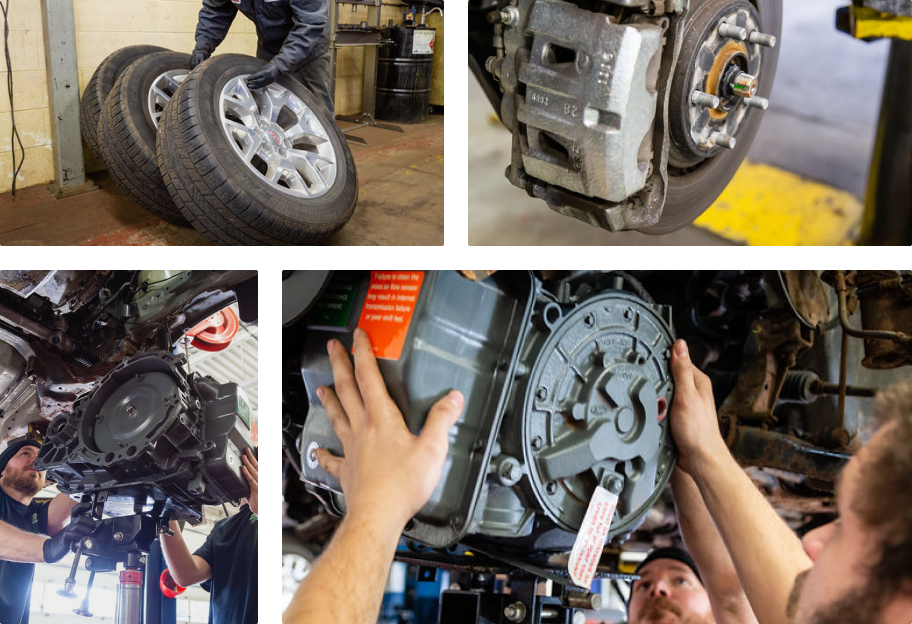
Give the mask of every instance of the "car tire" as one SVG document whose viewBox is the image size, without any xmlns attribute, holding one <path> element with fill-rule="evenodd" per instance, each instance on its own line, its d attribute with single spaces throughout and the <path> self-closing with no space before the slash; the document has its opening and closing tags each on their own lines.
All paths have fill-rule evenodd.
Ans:
<svg viewBox="0 0 912 624">
<path fill-rule="evenodd" d="M 87 84 L 80 101 L 80 129 L 85 143 L 99 160 L 104 161 L 103 151 L 98 136 L 98 127 L 102 109 L 107 98 L 117 79 L 127 66 L 140 57 L 155 52 L 167 51 L 160 46 L 146 45 L 134 45 L 117 50 L 102 61 Z"/>
<path fill-rule="evenodd" d="M 340 229 L 351 218 L 357 199 L 357 177 L 353 158 L 341 131 L 317 99 L 304 85 L 285 75 L 270 86 L 251 92 L 246 86 L 246 76 L 263 68 L 263 60 L 235 53 L 211 57 L 190 74 L 179 89 L 160 125 L 157 148 L 158 162 L 164 180 L 178 208 L 200 233 L 216 243 L 238 245 L 317 244 Z"/>
<path fill-rule="evenodd" d="M 189 73 L 189 54 L 164 51 L 149 54 L 136 60 L 125 69 L 110 92 L 101 114 L 99 138 L 110 173 L 119 186 L 130 198 L 155 216 L 177 225 L 189 225 L 174 203 L 161 177 L 156 158 L 157 121 L 164 113 L 168 100 L 177 90 L 181 77 Z"/>
</svg>

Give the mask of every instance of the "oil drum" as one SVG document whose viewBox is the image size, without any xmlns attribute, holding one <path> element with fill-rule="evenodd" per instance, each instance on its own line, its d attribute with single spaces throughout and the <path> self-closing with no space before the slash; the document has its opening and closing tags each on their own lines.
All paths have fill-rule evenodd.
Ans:
<svg viewBox="0 0 912 624">
<path fill-rule="evenodd" d="M 382 121 L 398 123 L 420 123 L 428 121 L 433 61 L 433 49 L 436 30 L 423 26 L 400 26 L 383 29 L 382 36 L 390 43 L 380 48 L 378 66 L 376 118 Z"/>
</svg>

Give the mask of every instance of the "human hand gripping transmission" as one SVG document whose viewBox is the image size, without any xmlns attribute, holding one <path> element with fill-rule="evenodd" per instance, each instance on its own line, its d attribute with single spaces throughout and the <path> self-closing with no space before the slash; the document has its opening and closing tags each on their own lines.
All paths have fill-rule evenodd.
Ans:
<svg viewBox="0 0 912 624">
<path fill-rule="evenodd" d="M 258 514 L 258 461 L 252 450 L 248 447 L 242 457 L 242 472 L 249 485 L 250 491 L 248 498 L 248 503 L 250 510 L 254 514 Z"/>
<path fill-rule="evenodd" d="M 800 540 L 776 512 L 731 455 L 720 433 L 710 378 L 691 363 L 686 343 L 679 339 L 674 345 L 671 367 L 675 382 L 675 395 L 669 415 L 672 432 L 679 451 L 678 465 L 692 476 L 704 504 L 728 551 L 739 581 L 758 621 L 762 624 L 787 624 L 786 607 L 793 582 L 798 573 L 811 567 L 811 561 L 803 551 Z M 732 597 L 734 591 L 723 592 Z"/>
<path fill-rule="evenodd" d="M 345 346 L 334 340 L 327 344 L 333 372 L 335 390 L 323 387 L 316 391 L 343 446 L 344 457 L 336 457 L 324 449 L 317 449 L 317 459 L 323 468 L 338 479 L 346 496 L 347 512 L 329 545 L 301 584 L 282 620 L 288 624 L 335 621 L 350 624 L 372 624 L 376 622 L 384 588 L 399 537 L 404 525 L 426 502 L 438 482 L 448 450 L 448 429 L 458 420 L 465 400 L 459 391 L 451 391 L 432 406 L 421 433 L 415 436 L 408 429 L 400 412 L 388 394 L 366 333 L 358 328 L 354 336 L 354 369 Z M 349 589 L 358 586 L 357 599 L 353 599 Z"/>
<path fill-rule="evenodd" d="M 679 451 L 678 466 L 695 478 L 704 464 L 704 459 L 722 454 L 728 456 L 729 452 L 720 433 L 711 380 L 691 362 L 686 341 L 679 339 L 674 343 L 671 361 L 671 369 L 675 383 L 675 393 L 671 408 L 670 423 L 674 439 Z"/>
<path fill-rule="evenodd" d="M 451 391 L 432 406 L 420 435 L 413 435 L 408 429 L 401 413 L 389 395 L 377 364 L 369 338 L 363 330 L 357 329 L 354 334 L 354 371 L 345 346 L 333 339 L 327 346 L 332 366 L 335 389 L 320 387 L 317 392 L 335 431 L 343 444 L 344 458 L 335 457 L 325 449 L 318 449 L 316 456 L 322 468 L 339 480 L 346 498 L 349 514 L 376 514 L 390 517 L 401 528 L 427 501 L 439 479 L 448 448 L 448 429 L 458 420 L 465 400 L 459 391 Z"/>
</svg>

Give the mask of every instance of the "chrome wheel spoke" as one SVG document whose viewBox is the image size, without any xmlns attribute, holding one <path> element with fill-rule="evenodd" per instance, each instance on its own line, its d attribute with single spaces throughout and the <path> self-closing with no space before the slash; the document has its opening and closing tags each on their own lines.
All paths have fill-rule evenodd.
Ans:
<svg viewBox="0 0 912 624">
<path fill-rule="evenodd" d="M 154 126 L 157 130 L 163 112 L 171 98 L 185 78 L 188 72 L 182 69 L 167 71 L 154 79 L 147 95 L 147 110 Z"/>
<path fill-rule="evenodd" d="M 336 155 L 325 128 L 313 112 L 294 92 L 275 83 L 253 93 L 246 84 L 246 76 L 240 76 L 228 82 L 220 93 L 221 124 L 236 153 L 255 174 L 272 187 L 284 193 L 301 199 L 318 197 L 326 193 L 335 184 L 337 172 Z M 294 117 L 289 127 L 279 126 L 279 119 L 289 116 Z"/>
<path fill-rule="evenodd" d="M 291 94 L 288 90 L 274 84 L 267 86 L 265 89 L 259 92 L 260 98 L 260 112 L 262 117 L 266 118 L 269 122 L 275 124 L 281 111 L 285 106 Z"/>
</svg>

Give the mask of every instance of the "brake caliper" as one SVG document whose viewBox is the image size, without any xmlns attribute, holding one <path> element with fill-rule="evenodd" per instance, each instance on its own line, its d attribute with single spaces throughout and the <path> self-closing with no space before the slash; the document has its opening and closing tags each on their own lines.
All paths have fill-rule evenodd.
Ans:
<svg viewBox="0 0 912 624">
<path fill-rule="evenodd" d="M 503 89 L 501 117 L 514 134 L 513 157 L 507 176 L 512 183 L 545 200 L 556 210 L 566 213 L 565 206 L 591 213 L 593 200 L 600 215 L 570 214 L 588 222 L 596 218 L 602 226 L 614 230 L 645 226 L 655 222 L 661 213 L 650 210 L 656 202 L 653 193 L 663 194 L 664 183 L 660 178 L 662 136 L 654 137 L 657 104 L 660 100 L 661 61 L 670 20 L 668 16 L 650 16 L 641 11 L 594 12 L 561 0 L 523 0 L 491 15 L 495 22 L 497 55 L 486 64 Z"/>
<path fill-rule="evenodd" d="M 669 177 L 684 175 L 736 145 L 736 135 L 753 108 L 766 109 L 769 101 L 757 95 L 762 48 L 775 46 L 775 37 L 761 32 L 759 12 L 748 0 L 599 0 L 585 3 L 560 0 L 512 0 L 487 16 L 494 25 L 494 53 L 485 66 L 502 87 L 501 118 L 513 134 L 512 162 L 505 173 L 510 181 L 561 213 L 609 230 L 649 229 L 661 220 L 669 189 Z"/>
</svg>

